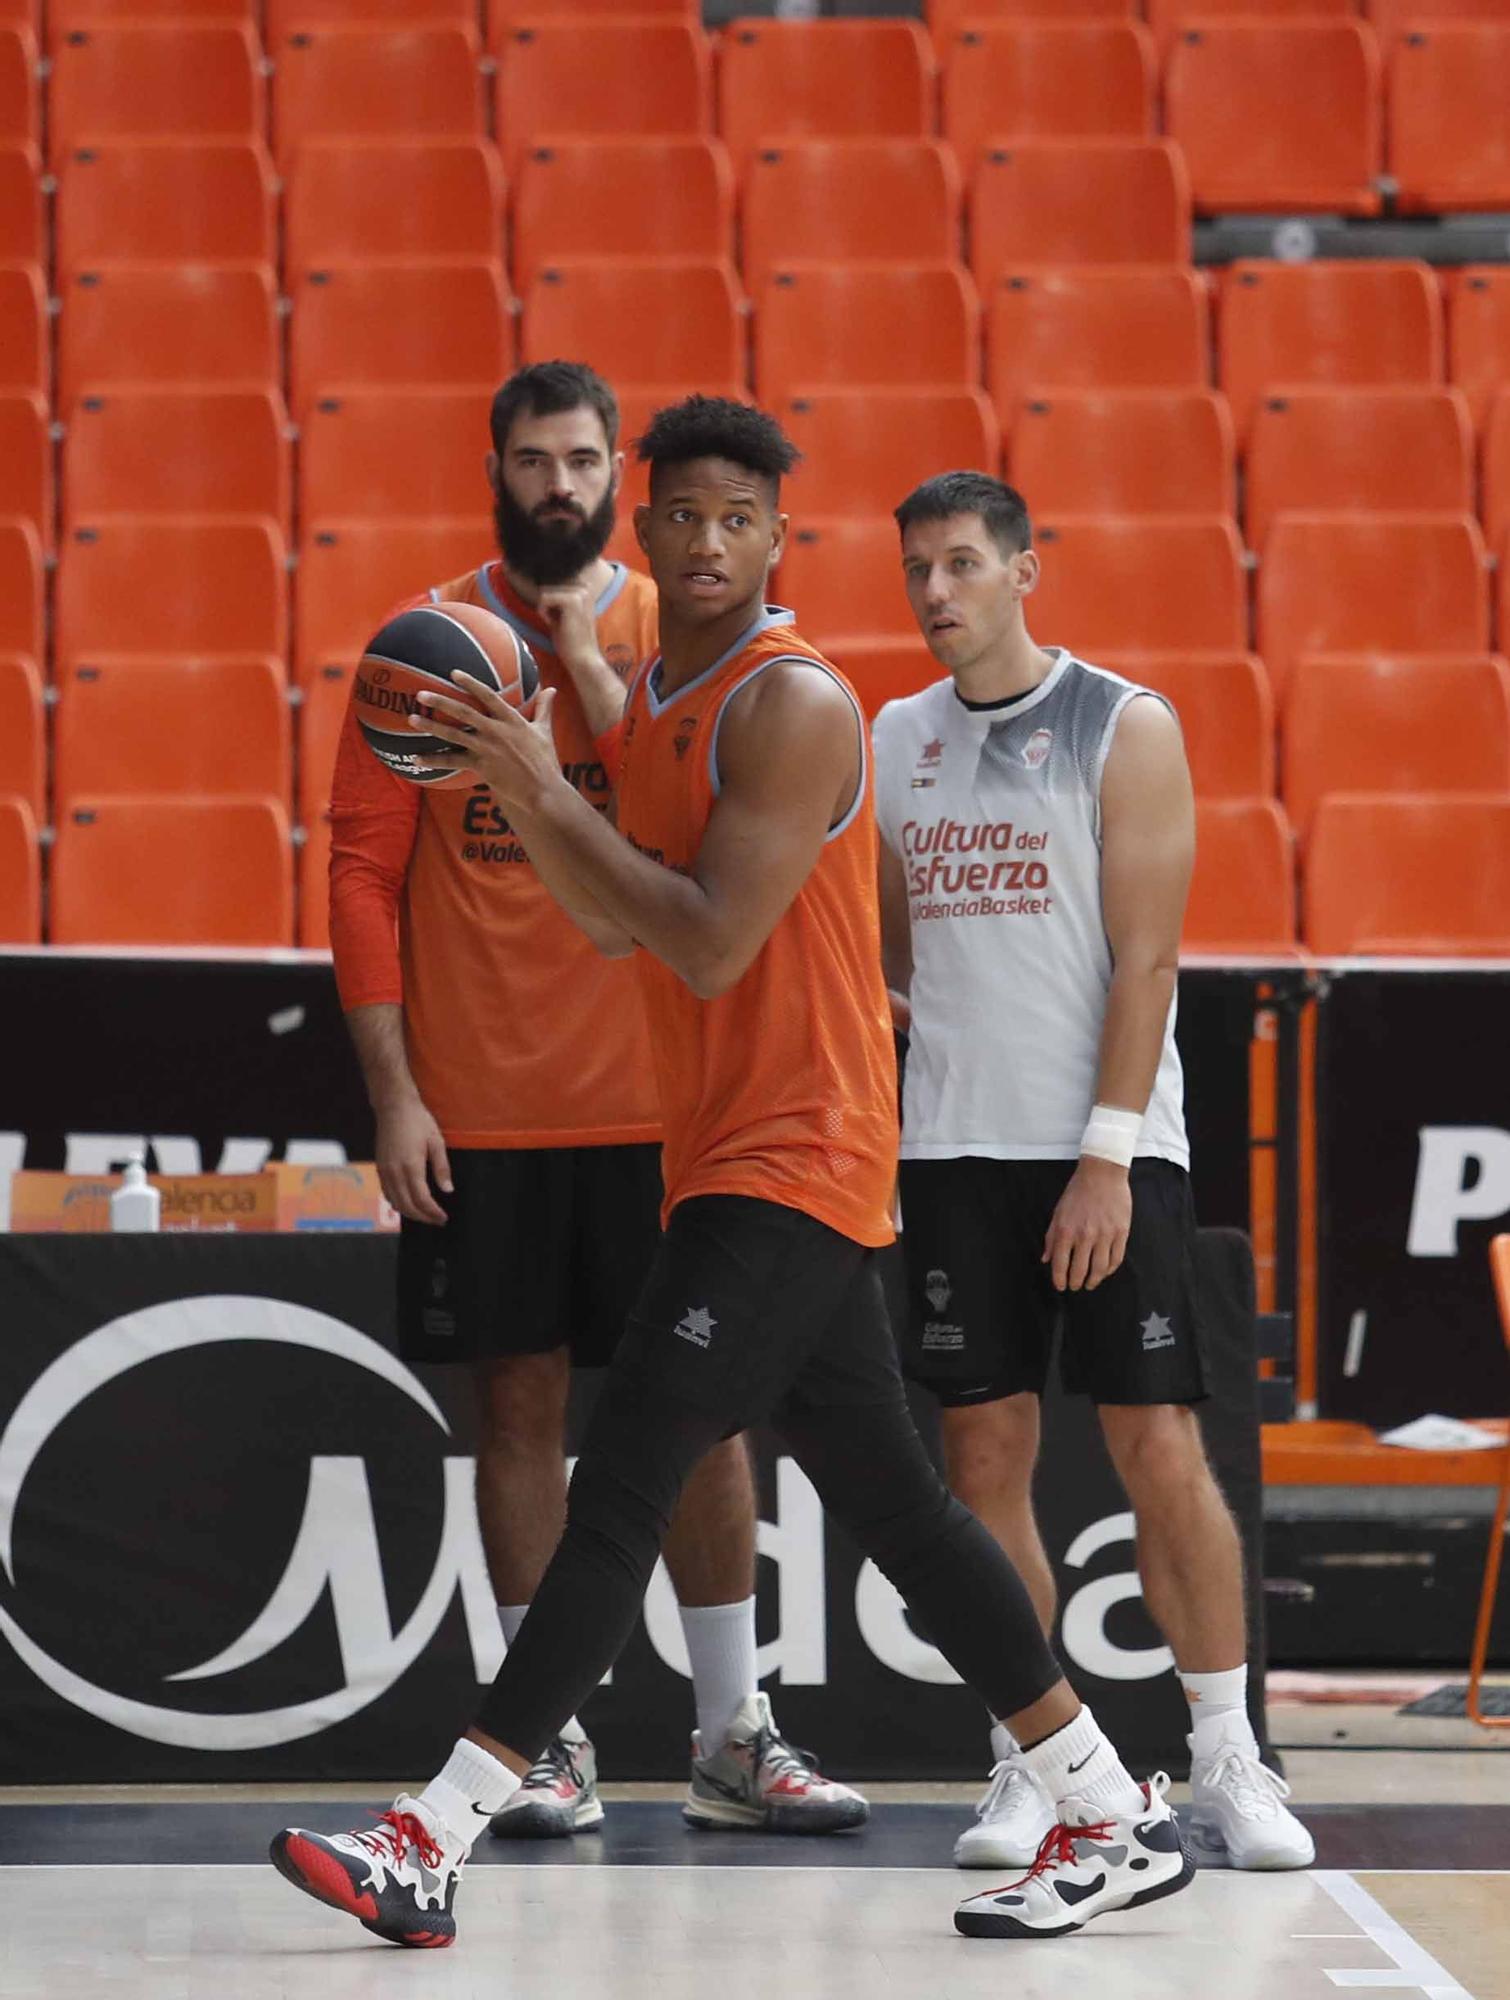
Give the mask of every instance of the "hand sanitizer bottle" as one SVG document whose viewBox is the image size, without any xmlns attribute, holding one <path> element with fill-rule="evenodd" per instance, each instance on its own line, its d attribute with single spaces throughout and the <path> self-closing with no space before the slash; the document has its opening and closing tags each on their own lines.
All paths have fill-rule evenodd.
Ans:
<svg viewBox="0 0 1510 2000">
<path fill-rule="evenodd" d="M 160 1228 L 161 1194 L 147 1180 L 143 1156 L 139 1151 L 127 1160 L 121 1185 L 110 1196 L 111 1229 L 113 1233 L 132 1232 L 157 1232 Z"/>
</svg>

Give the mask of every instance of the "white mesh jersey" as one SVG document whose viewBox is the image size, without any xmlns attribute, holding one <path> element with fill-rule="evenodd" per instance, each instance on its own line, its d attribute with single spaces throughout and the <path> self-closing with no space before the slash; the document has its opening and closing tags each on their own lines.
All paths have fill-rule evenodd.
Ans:
<svg viewBox="0 0 1510 2000">
<path fill-rule="evenodd" d="M 899 859 L 906 877 L 913 957 L 911 1042 L 905 1081 L 902 1155 L 920 1159 L 975 1155 L 1006 1159 L 1074 1159 L 1093 1103 L 1112 960 L 1101 908 L 1100 782 L 1117 722 L 1130 701 L 1159 696 L 1058 649 L 1047 679 L 1004 709 L 970 710 L 947 679 L 882 709 L 874 724 L 876 807 L 881 836 Z M 1144 1119 L 1136 1154 L 1190 1164 L 1172 1002 L 1154 1089 Z"/>
</svg>

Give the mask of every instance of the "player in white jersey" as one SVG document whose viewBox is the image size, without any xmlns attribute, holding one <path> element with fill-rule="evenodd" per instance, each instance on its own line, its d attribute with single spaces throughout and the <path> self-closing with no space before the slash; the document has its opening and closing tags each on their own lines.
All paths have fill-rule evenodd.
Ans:
<svg viewBox="0 0 1510 2000">
<path fill-rule="evenodd" d="M 1315 1858 L 1311 1836 L 1283 1804 L 1288 1788 L 1261 1761 L 1247 1711 L 1242 1559 L 1238 1534 L 1210 1471 L 1192 1406 L 1208 1393 L 1192 1262 L 1193 1213 L 1174 1018 L 1179 939 L 1194 851 L 1194 806 L 1179 724 L 1164 698 L 1030 637 L 1022 609 L 1040 574 L 1027 507 L 1012 489 L 979 473 L 950 473 L 925 483 L 897 508 L 907 591 L 924 640 L 949 677 L 880 711 L 874 729 L 887 980 L 909 1025 L 900 1187 L 911 1308 L 903 1345 L 908 1374 L 938 1394 L 949 1484 L 1006 1547 L 1051 1628 L 1055 1587 L 1031 1506 L 1041 1400 L 1056 1330 L 1064 1387 L 1094 1398 L 1109 1451 L 1134 1509 L 1143 1596 L 1172 1649 L 1192 1713 L 1192 1777 L 1198 1856 L 1244 1868 L 1303 1868 Z M 1027 1865 L 1051 1821 L 1050 1805 L 998 1724 L 991 1787 L 955 1852 L 961 1866 Z"/>
</svg>

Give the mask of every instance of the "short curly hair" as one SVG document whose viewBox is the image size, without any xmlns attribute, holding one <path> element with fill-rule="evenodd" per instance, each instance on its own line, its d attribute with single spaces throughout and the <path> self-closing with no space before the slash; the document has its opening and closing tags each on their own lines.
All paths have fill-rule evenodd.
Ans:
<svg viewBox="0 0 1510 2000">
<path fill-rule="evenodd" d="M 729 399 L 696 395 L 656 411 L 635 446 L 638 459 L 649 466 L 652 488 L 666 467 L 712 457 L 727 460 L 768 481 L 774 494 L 779 491 L 781 477 L 794 469 L 801 456 L 773 416 L 759 408 Z"/>
</svg>

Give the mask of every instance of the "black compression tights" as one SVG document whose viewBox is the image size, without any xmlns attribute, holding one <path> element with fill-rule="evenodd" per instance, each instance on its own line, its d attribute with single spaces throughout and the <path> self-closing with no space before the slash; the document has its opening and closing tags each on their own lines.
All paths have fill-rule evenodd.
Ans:
<svg viewBox="0 0 1510 2000">
<path fill-rule="evenodd" d="M 480 1730 L 524 1758 L 533 1760 L 598 1685 L 631 1634 L 683 1482 L 704 1453 L 726 1433 L 726 1421 L 614 1372 L 609 1376 L 572 1479 L 564 1537 L 476 1721 Z M 988 1531 L 950 1495 L 928 1457 L 901 1395 L 893 1403 L 807 1408 L 778 1416 L 776 1427 L 828 1510 L 887 1575 L 934 1643 L 997 1718 L 1013 1715 L 1040 1699 L 1062 1677 L 1019 1575 Z"/>
</svg>

